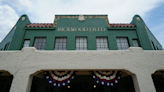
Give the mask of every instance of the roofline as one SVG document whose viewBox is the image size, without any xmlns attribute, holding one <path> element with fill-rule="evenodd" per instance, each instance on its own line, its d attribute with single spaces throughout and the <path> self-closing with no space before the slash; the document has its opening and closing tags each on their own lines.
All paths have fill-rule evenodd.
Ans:
<svg viewBox="0 0 164 92">
<path fill-rule="evenodd" d="M 109 16 L 106 14 L 97 15 L 99 14 L 96 15 L 88 14 L 83 15 L 83 14 L 76 15 L 68 14 L 60 14 L 58 15 L 58 14 L 54 16 L 77 16 L 81 15 L 86 16 Z"/>
</svg>

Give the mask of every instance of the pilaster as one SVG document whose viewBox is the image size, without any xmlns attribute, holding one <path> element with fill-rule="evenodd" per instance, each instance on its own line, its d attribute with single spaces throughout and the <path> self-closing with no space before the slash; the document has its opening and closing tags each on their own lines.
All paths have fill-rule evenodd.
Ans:
<svg viewBox="0 0 164 92">
<path fill-rule="evenodd" d="M 32 82 L 33 76 L 30 76 L 30 73 L 23 71 L 21 71 L 21 70 L 17 72 L 14 76 L 12 84 L 10 90 L 10 92 L 30 92 Z"/>
<path fill-rule="evenodd" d="M 156 92 L 156 91 L 151 75 L 152 74 L 147 71 L 143 71 L 145 70 L 141 71 L 142 72 L 135 74 L 137 75 L 132 75 L 134 85 L 135 89 L 136 92 Z"/>
</svg>

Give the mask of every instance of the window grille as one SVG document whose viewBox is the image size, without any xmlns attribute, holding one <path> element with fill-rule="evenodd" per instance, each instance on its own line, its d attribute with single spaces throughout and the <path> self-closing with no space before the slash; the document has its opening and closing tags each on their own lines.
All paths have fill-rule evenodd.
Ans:
<svg viewBox="0 0 164 92">
<path fill-rule="evenodd" d="M 76 50 L 87 50 L 87 37 L 76 37 Z"/>
<path fill-rule="evenodd" d="M 98 37 L 96 38 L 97 50 L 109 50 L 107 37 Z"/>
<path fill-rule="evenodd" d="M 28 39 L 24 40 L 23 48 L 24 47 L 29 47 L 30 41 L 31 40 L 26 40 Z"/>
<path fill-rule="evenodd" d="M 34 43 L 34 47 L 38 50 L 45 50 L 46 38 L 44 37 L 36 37 Z"/>
<path fill-rule="evenodd" d="M 138 40 L 137 39 L 133 39 L 133 46 L 135 47 L 139 47 Z"/>
<path fill-rule="evenodd" d="M 153 46 L 154 50 L 156 50 L 154 43 L 151 41 Z"/>
<path fill-rule="evenodd" d="M 9 42 L 5 45 L 4 50 L 8 50 L 9 48 L 10 42 Z"/>
<path fill-rule="evenodd" d="M 125 37 L 117 37 L 117 42 L 118 50 L 127 50 L 129 48 L 129 44 L 127 38 Z"/>
<path fill-rule="evenodd" d="M 55 40 L 55 45 L 54 50 L 66 50 L 67 48 L 67 38 L 65 37 L 57 37 Z"/>
</svg>

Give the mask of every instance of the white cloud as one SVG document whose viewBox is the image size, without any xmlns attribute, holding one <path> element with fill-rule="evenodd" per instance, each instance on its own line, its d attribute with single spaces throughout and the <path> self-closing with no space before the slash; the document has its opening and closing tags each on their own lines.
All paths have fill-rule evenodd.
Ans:
<svg viewBox="0 0 164 92">
<path fill-rule="evenodd" d="M 134 15 L 137 14 L 141 15 L 142 18 L 144 18 L 148 16 L 147 13 L 157 6 L 162 2 L 164 2 L 163 0 L 116 0 L 0 0 L 0 3 L 5 3 L 10 5 L 4 5 L 0 4 L 0 21 L 4 21 L 0 23 L 1 30 L 0 31 L 0 37 L 2 40 L 5 35 L 4 33 L 8 33 L 14 25 L 18 18 L 18 16 L 15 11 L 17 11 L 18 14 L 23 13 L 27 14 L 28 15 L 31 22 L 36 23 L 40 22 L 45 23 L 53 23 L 54 18 L 55 14 L 67 14 L 71 15 L 76 14 L 107 14 L 109 17 L 109 22 L 114 23 L 130 23 Z M 3 30 L 3 34 L 1 31 Z"/>
<path fill-rule="evenodd" d="M 134 15 L 137 14 L 142 15 L 140 16 L 145 17 L 147 12 L 156 7 L 162 0 L 123 0 L 84 0 L 72 0 L 69 2 L 64 3 L 65 0 L 53 0 L 55 1 L 47 0 L 35 0 L 35 2 L 32 2 L 34 6 L 32 6 L 33 10 L 33 15 L 37 16 L 34 20 L 34 22 L 53 22 L 54 16 L 56 14 L 108 14 L 110 23 L 111 22 L 115 22 L 119 23 L 121 22 L 130 23 Z"/>
<path fill-rule="evenodd" d="M 133 16 L 137 14 L 141 16 L 144 19 L 148 17 L 153 15 L 150 15 L 150 11 L 155 8 L 159 6 L 160 4 L 164 2 L 164 0 L 124 0 L 84 0 L 70 0 L 66 2 L 64 1 L 66 0 L 55 0 L 53 1 L 49 0 L 43 1 L 45 0 L 34 0 L 36 1 L 32 3 L 36 6 L 32 6 L 33 9 L 32 10 L 36 12 L 31 15 L 35 15 L 35 17 L 31 16 L 29 16 L 32 21 L 30 22 L 48 22 L 52 23 L 54 19 L 54 15 L 57 14 L 107 14 L 109 19 L 109 22 L 112 23 L 130 23 L 132 20 Z M 158 35 L 155 34 L 157 38 L 160 38 L 160 42 L 164 44 L 164 42 L 162 42 L 162 36 Z M 153 31 L 152 29 L 151 31 Z"/>
<path fill-rule="evenodd" d="M 22 11 L 27 11 L 25 12 L 30 11 L 30 6 L 31 8 L 32 4 L 29 0 L 1 0 L 1 2 L 3 2 L 7 3 L 12 6 L 15 7 L 16 7 L 17 10 Z"/>
<path fill-rule="evenodd" d="M 7 34 L 12 28 L 15 24 L 19 17 L 18 16 L 16 13 L 10 6 L 6 5 L 1 5 L 0 3 L 0 43 L 1 41 Z"/>
</svg>

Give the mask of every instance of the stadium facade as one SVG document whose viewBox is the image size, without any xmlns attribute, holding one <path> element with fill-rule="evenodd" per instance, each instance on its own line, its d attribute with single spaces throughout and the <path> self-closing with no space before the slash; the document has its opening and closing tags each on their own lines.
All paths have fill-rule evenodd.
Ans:
<svg viewBox="0 0 164 92">
<path fill-rule="evenodd" d="M 142 18 L 138 15 L 134 16 L 131 23 L 125 24 L 118 23 L 116 24 L 108 22 L 108 15 L 55 15 L 54 23 L 31 23 L 27 15 L 22 15 L 19 19 L 15 25 L 3 40 L 0 44 L 0 87 L 0 91 L 3 92 L 68 92 L 157 92 L 163 92 L 164 90 L 163 86 L 164 84 L 163 74 L 164 66 L 164 53 L 163 49 L 161 45 L 154 36 L 144 22 Z"/>
</svg>

